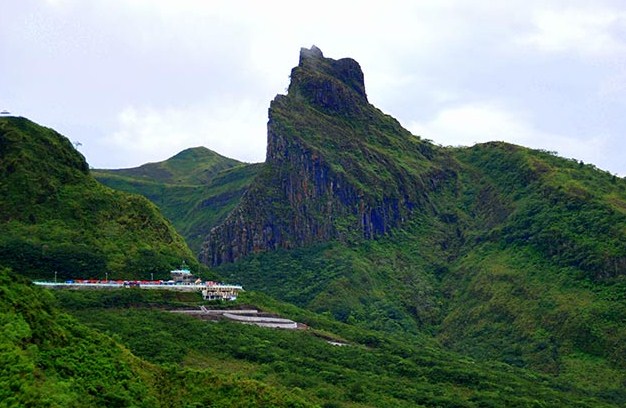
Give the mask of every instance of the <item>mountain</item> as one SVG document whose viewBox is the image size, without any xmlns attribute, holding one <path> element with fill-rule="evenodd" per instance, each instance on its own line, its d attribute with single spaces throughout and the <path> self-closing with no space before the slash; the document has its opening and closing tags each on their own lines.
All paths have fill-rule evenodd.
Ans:
<svg viewBox="0 0 626 408">
<path fill-rule="evenodd" d="M 115 191 L 99 183 L 90 175 L 88 165 L 82 155 L 76 151 L 68 139 L 53 130 L 40 126 L 24 118 L 7 117 L 0 119 L 0 225 L 2 232 L 0 239 L 0 264 L 16 269 L 23 269 L 32 278 L 62 279 L 77 278 L 112 278 L 120 279 L 135 278 L 167 277 L 170 269 L 185 259 L 197 269 L 199 265 L 183 240 L 155 206 L 143 197 Z"/>
<path fill-rule="evenodd" d="M 100 182 L 117 190 L 143 195 L 155 204 L 172 223 L 195 254 L 199 252 L 207 231 L 219 224 L 236 205 L 258 171 L 259 164 L 248 164 L 224 157 L 204 147 L 198 147 L 185 150 L 162 162 L 146 164 L 136 168 L 109 170 L 92 170 L 91 174 Z"/>
<path fill-rule="evenodd" d="M 626 403 L 626 301 L 626 181 L 590 165 L 549 152 L 495 141 L 464 148 L 444 148 L 414 135 L 368 102 L 362 70 L 354 59 L 328 59 L 315 47 L 301 50 L 299 64 L 292 71 L 287 95 L 278 95 L 269 106 L 267 162 L 256 165 L 238 165 L 215 174 L 205 183 L 183 185 L 143 176 L 117 178 L 121 188 L 140 188 L 157 203 L 173 191 L 198 214 L 216 212 L 195 232 L 206 236 L 199 258 L 223 278 L 246 286 L 243 308 L 252 305 L 278 309 L 308 325 L 312 331 L 278 335 L 214 325 L 210 328 L 155 311 L 109 310 L 121 297 L 94 294 L 100 300 L 64 298 L 73 314 L 84 323 L 116 333 L 132 351 L 154 363 L 213 365 L 218 359 L 224 367 L 304 392 L 312 401 L 331 406 L 622 406 Z M 346 340 L 357 346 L 332 353 L 316 337 Z M 207 183 L 214 190 L 200 206 Z M 100 303 L 105 310 L 79 311 Z M 147 335 L 162 347 L 146 346 Z M 260 301 L 258 291 L 277 299 Z M 201 356 L 184 348 L 206 351 Z M 220 357 L 205 357 L 217 349 Z M 187 229 L 196 222 L 189 216 Z"/>
<path fill-rule="evenodd" d="M 390 333 L 429 333 L 446 347 L 481 360 L 495 360 L 564 378 L 571 384 L 581 384 L 608 401 L 626 403 L 625 384 L 626 305 L 626 181 L 582 162 L 502 142 L 485 143 L 466 148 L 443 148 L 411 134 L 368 102 L 361 69 L 354 59 L 330 60 L 316 47 L 301 50 L 299 65 L 292 70 L 288 94 L 275 97 L 269 109 L 267 160 L 257 176 L 225 222 L 209 231 L 200 259 L 226 277 L 318 313 L 327 313 L 340 321 Z"/>
<path fill-rule="evenodd" d="M 402 224 L 413 211 L 430 207 L 428 194 L 455 177 L 454 172 L 446 166 L 447 158 L 431 145 L 410 134 L 395 120 L 368 103 L 361 68 L 357 62 L 349 58 L 337 60 L 325 58 L 318 48 L 301 50 L 299 65 L 293 69 L 287 95 L 279 95 L 272 102 L 269 110 L 268 143 L 265 165 L 237 207 L 222 224 L 214 229 L 207 238 L 200 256 L 203 262 L 213 265 L 235 261 L 249 254 L 280 248 L 292 248 L 322 241 L 352 237 L 375 238 Z"/>
<path fill-rule="evenodd" d="M 135 168 L 106 170 L 96 170 L 95 174 L 125 177 L 140 180 L 142 179 L 153 182 L 160 182 L 166 184 L 195 185 L 205 184 L 221 171 L 244 164 L 239 161 L 222 156 L 204 147 L 196 147 L 184 150 L 172 157 L 162 162 L 148 163 Z"/>
</svg>

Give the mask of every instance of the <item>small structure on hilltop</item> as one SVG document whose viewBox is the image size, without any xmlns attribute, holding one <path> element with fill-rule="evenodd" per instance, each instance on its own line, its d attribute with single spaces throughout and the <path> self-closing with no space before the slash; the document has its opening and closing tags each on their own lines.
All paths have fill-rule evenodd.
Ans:
<svg viewBox="0 0 626 408">
<path fill-rule="evenodd" d="M 177 284 L 192 284 L 196 281 L 196 277 L 191 273 L 188 267 L 184 261 L 179 269 L 172 270 L 170 271 L 173 281 Z"/>
</svg>

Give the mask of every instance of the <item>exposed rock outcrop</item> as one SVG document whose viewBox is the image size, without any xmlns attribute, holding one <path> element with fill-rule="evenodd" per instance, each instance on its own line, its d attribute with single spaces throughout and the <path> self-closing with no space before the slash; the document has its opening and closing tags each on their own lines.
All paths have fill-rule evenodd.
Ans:
<svg viewBox="0 0 626 408">
<path fill-rule="evenodd" d="M 249 254 L 279 248 L 290 248 L 328 240 L 359 236 L 368 239 L 384 234 L 404 221 L 414 209 L 426 203 L 425 192 L 449 178 L 450 174 L 432 166 L 430 159 L 437 154 L 433 146 L 421 141 L 400 126 L 397 122 L 368 103 L 361 68 L 357 62 L 348 58 L 337 60 L 325 58 L 318 47 L 300 51 L 300 64 L 293 69 L 287 95 L 279 95 L 272 101 L 269 111 L 267 155 L 264 169 L 225 222 L 211 231 L 206 240 L 200 257 L 203 262 L 213 265 L 234 261 Z"/>
<path fill-rule="evenodd" d="M 368 105 L 364 82 L 364 76 L 359 64 L 353 59 L 347 58 L 336 60 L 324 58 L 320 49 L 314 46 L 310 49 L 301 48 L 299 65 L 291 71 L 291 81 L 288 91 L 289 96 L 302 96 L 311 104 L 332 114 L 357 114 L 362 112 L 364 107 Z"/>
</svg>

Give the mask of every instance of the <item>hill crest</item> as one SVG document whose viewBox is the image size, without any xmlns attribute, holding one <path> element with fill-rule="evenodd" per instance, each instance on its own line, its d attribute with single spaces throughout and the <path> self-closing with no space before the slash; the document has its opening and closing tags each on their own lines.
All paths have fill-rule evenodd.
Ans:
<svg viewBox="0 0 626 408">
<path fill-rule="evenodd" d="M 186 149 L 163 161 L 157 162 L 147 163 L 137 167 L 122 169 L 100 169 L 94 170 L 95 174 L 138 178 L 170 184 L 203 184 L 209 182 L 217 173 L 224 170 L 244 164 L 241 162 L 221 155 L 203 146 Z"/>
<path fill-rule="evenodd" d="M 145 278 L 151 274 L 166 277 L 170 269 L 185 259 L 199 266 L 182 239 L 154 205 L 143 197 L 115 191 L 98 183 L 90 174 L 88 164 L 67 138 L 52 130 L 38 125 L 27 118 L 0 118 L 0 226 L 3 232 L 0 238 L 0 265 L 22 270 L 25 264 L 30 278 L 50 278 L 58 272 L 58 279 L 81 278 L 103 278 L 107 275 L 112 278 Z"/>
</svg>

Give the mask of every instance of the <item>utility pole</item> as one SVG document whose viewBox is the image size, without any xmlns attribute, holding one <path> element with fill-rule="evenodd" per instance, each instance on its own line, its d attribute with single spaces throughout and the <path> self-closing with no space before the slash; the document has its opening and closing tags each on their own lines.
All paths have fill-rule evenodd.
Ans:
<svg viewBox="0 0 626 408">
<path fill-rule="evenodd" d="M 55 269 L 54 274 L 54 282 L 57 283 L 57 272 Z"/>
</svg>

